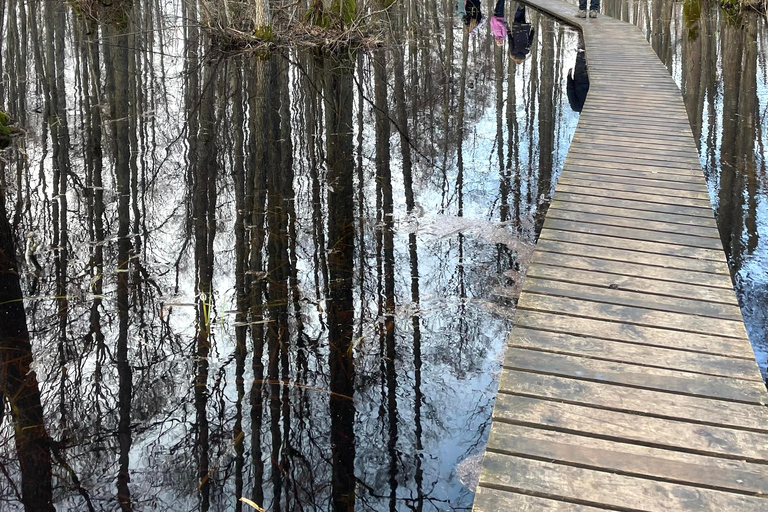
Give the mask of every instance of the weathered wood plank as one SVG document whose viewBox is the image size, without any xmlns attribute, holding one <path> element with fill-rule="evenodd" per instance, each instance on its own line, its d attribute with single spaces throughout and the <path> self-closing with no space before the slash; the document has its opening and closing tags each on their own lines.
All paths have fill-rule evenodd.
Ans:
<svg viewBox="0 0 768 512">
<path fill-rule="evenodd" d="M 599 469 L 637 476 L 647 476 L 672 482 L 754 494 L 762 493 L 768 480 L 768 466 L 732 460 L 660 449 L 558 432 L 496 422 L 492 427 L 487 449 L 504 454 L 519 455 L 554 461 L 559 461 L 588 468 Z"/>
<path fill-rule="evenodd" d="M 549 296 L 559 296 L 629 306 L 641 307 L 663 311 L 710 317 L 716 319 L 724 319 L 741 323 L 742 319 L 740 309 L 736 306 L 699 301 L 686 298 L 665 297 L 641 292 L 624 290 L 617 287 L 613 289 L 605 286 L 597 286 L 593 283 L 572 283 L 538 278 L 534 276 L 528 276 L 525 281 L 524 292 L 529 293 L 543 294 Z"/>
<path fill-rule="evenodd" d="M 532 263 L 539 264 L 555 265 L 569 268 L 644 278 L 675 283 L 686 283 L 704 287 L 728 289 L 728 295 L 733 295 L 729 280 L 716 278 L 714 274 L 692 270 L 685 270 L 652 265 L 642 264 L 569 254 L 563 254 L 552 252 L 537 251 L 533 253 Z M 656 282 L 656 288 L 662 288 L 664 284 Z M 659 293 L 655 288 L 649 291 Z M 599 254 L 599 249 L 595 249 L 595 254 Z"/>
<path fill-rule="evenodd" d="M 522 395 L 593 407 L 600 407 L 619 412 L 638 413 L 648 416 L 693 422 L 731 428 L 768 433 L 768 408 L 760 405 L 750 405 L 698 397 L 693 397 L 666 392 L 645 390 L 614 385 L 518 371 L 508 369 L 503 372 L 499 387 L 499 392 L 510 392 L 516 395 Z"/>
<path fill-rule="evenodd" d="M 641 210 L 611 205 L 605 205 L 579 198 L 573 202 L 571 197 L 563 197 L 563 194 L 558 194 L 551 204 L 549 209 L 556 209 L 619 217 L 625 217 L 666 223 L 684 226 L 691 226 L 706 227 L 712 232 L 717 232 L 717 227 L 714 218 L 669 214 L 651 210 Z"/>
<path fill-rule="evenodd" d="M 655 280 L 650 278 L 598 272 L 587 270 L 581 270 L 566 266 L 555 266 L 544 264 L 538 264 L 530 267 L 528 276 L 574 283 L 586 283 L 625 290 L 646 293 L 650 296 L 675 297 L 738 306 L 734 293 L 730 289 L 701 286 L 693 284 Z"/>
<path fill-rule="evenodd" d="M 678 350 L 660 347 L 653 347 L 586 337 L 580 337 L 567 334 L 541 331 L 516 326 L 510 338 L 510 346 L 566 355 L 570 355 L 643 366 L 698 373 L 761 382 L 759 374 L 755 372 L 756 366 L 754 361 Z"/>
<path fill-rule="evenodd" d="M 585 168 L 587 166 L 571 166 L 564 169 L 568 172 L 568 175 L 577 176 L 582 179 L 591 180 L 598 180 L 629 185 L 648 186 L 670 190 L 683 191 L 709 194 L 706 186 L 691 177 L 687 181 L 675 180 L 666 180 L 657 174 L 645 174 L 638 172 L 626 172 L 622 173 L 616 169 Z"/>
<path fill-rule="evenodd" d="M 730 282 L 730 275 L 725 261 L 699 260 L 672 256 L 644 251 L 639 251 L 631 247 L 616 248 L 606 247 L 601 243 L 602 239 L 598 236 L 590 237 L 582 236 L 577 238 L 577 242 L 558 241 L 556 237 L 539 240 L 537 247 L 540 251 L 589 257 L 599 254 L 600 258 L 609 260 L 683 270 L 691 270 L 708 273 L 721 274 Z"/>
<path fill-rule="evenodd" d="M 678 331 L 682 337 L 686 333 L 697 333 L 712 337 L 707 339 L 712 343 L 727 343 L 721 338 L 731 338 L 746 341 L 747 337 L 743 322 L 683 313 L 660 311 L 643 307 L 620 305 L 584 299 L 579 299 L 535 293 L 523 293 L 518 303 L 518 308 L 602 320 L 617 322 L 627 325 L 653 327 Z M 717 333 L 716 337 L 709 333 Z M 606 301 L 610 300 L 607 296 Z"/>
<path fill-rule="evenodd" d="M 619 165 L 629 164 L 640 165 L 646 164 L 661 168 L 681 168 L 689 170 L 697 168 L 701 164 L 692 160 L 689 163 L 685 162 L 671 161 L 659 158 L 638 158 L 631 156 L 624 156 L 619 153 L 611 151 L 579 149 L 579 146 L 572 146 L 569 150 L 567 162 L 572 158 L 578 158 L 584 160 L 596 159 L 601 160 L 610 159 Z M 661 129 L 658 127 L 647 127 L 650 129 Z"/>
<path fill-rule="evenodd" d="M 599 188 L 620 191 L 654 195 L 658 198 L 665 197 L 681 200 L 684 199 L 689 202 L 683 204 L 690 204 L 700 206 L 704 208 L 711 208 L 711 201 L 708 193 L 704 191 L 676 190 L 667 188 L 660 184 L 651 185 L 641 184 L 629 184 L 616 182 L 604 179 L 590 179 L 586 176 L 568 174 L 561 177 L 562 183 L 593 188 Z"/>
<path fill-rule="evenodd" d="M 768 462 L 768 434 L 698 424 L 602 409 L 553 401 L 498 393 L 494 413 L 494 421 L 499 420 L 510 423 L 551 429 L 576 434 L 585 434 L 620 442 L 631 442 L 659 448 L 666 448 L 712 456 L 717 456 L 762 463 Z"/>
<path fill-rule="evenodd" d="M 644 199 L 621 199 L 602 191 L 596 192 L 562 184 L 558 184 L 557 190 L 553 202 L 562 201 L 611 207 L 631 210 L 628 214 L 634 214 L 635 211 L 659 213 L 669 215 L 672 222 L 687 222 L 686 217 L 697 217 L 707 222 L 714 221 L 712 210 L 699 207 L 689 207 L 655 202 Z"/>
<path fill-rule="evenodd" d="M 696 172 L 701 175 L 701 169 L 686 165 L 678 165 L 672 164 L 662 165 L 649 165 L 626 160 L 621 162 L 615 161 L 608 161 L 608 159 L 588 153 L 584 153 L 570 159 L 566 156 L 565 169 L 572 165 L 582 165 L 594 167 L 601 167 L 611 169 L 618 169 L 642 172 L 650 172 L 662 174 L 676 174 L 682 176 L 694 176 Z M 579 162 L 574 161 L 579 159 Z"/>
<path fill-rule="evenodd" d="M 582 184 L 574 185 L 567 183 L 559 182 L 557 187 L 559 191 L 605 198 L 612 198 L 616 200 L 624 200 L 658 204 L 673 208 L 689 207 L 689 214 L 708 217 L 712 215 L 711 206 L 706 204 L 700 200 L 691 200 L 686 198 L 682 198 L 676 203 L 672 197 L 651 195 L 646 193 L 617 190 L 603 187 L 586 186 Z"/>
<path fill-rule="evenodd" d="M 719 233 L 710 226 L 700 227 L 693 225 L 683 225 L 659 221 L 599 213 L 573 211 L 566 208 L 557 207 L 551 208 L 548 213 L 552 218 L 592 224 L 600 224 L 612 226 L 639 229 L 661 233 L 670 233 L 716 239 L 719 244 Z"/>
<path fill-rule="evenodd" d="M 480 481 L 483 486 L 494 485 L 511 490 L 531 493 L 563 500 L 569 500 L 591 505 L 617 507 L 621 511 L 638 510 L 653 512 L 689 511 L 716 512 L 735 510 L 752 512 L 765 511 L 766 500 L 762 498 L 633 477 L 505 455 L 487 451 Z"/>
<path fill-rule="evenodd" d="M 603 512 L 608 509 L 590 507 L 556 500 L 503 491 L 487 487 L 479 486 L 475 495 L 474 510 L 478 512 L 498 512 L 502 511 L 517 512 Z"/>
<path fill-rule="evenodd" d="M 656 171 L 635 171 L 627 170 L 614 166 L 599 166 L 598 165 L 569 165 L 564 167 L 564 172 L 573 173 L 582 173 L 592 175 L 622 177 L 629 177 L 638 180 L 651 180 L 659 182 L 663 182 L 663 185 L 668 187 L 679 186 L 693 186 L 706 189 L 706 185 L 701 182 L 701 177 L 691 174 L 667 173 Z"/>
<path fill-rule="evenodd" d="M 545 220 L 545 228 L 589 234 L 601 235 L 615 238 L 656 243 L 662 242 L 671 246 L 664 253 L 685 257 L 709 259 L 717 261 L 721 258 L 722 245 L 719 239 L 714 238 L 646 230 L 642 229 L 574 221 L 554 218 Z"/>
<path fill-rule="evenodd" d="M 528 333 L 536 332 L 532 329 L 514 328 L 503 368 L 515 369 L 601 382 L 610 382 L 645 389 L 671 391 L 691 395 L 758 404 L 766 403 L 765 388 L 760 380 L 747 380 L 715 375 L 716 369 L 710 374 L 691 373 L 687 368 L 688 354 L 681 354 L 681 370 L 659 368 L 653 365 L 654 361 L 649 359 L 635 364 L 604 360 L 558 353 L 555 345 L 551 353 L 535 350 L 517 348 L 518 344 L 528 346 L 534 343 Z M 620 349 L 623 344 L 615 343 Z M 574 350 L 580 348 L 574 345 Z"/>
<path fill-rule="evenodd" d="M 677 349 L 740 358 L 750 361 L 755 357 L 747 340 L 720 337 L 640 325 L 621 323 L 613 321 L 571 316 L 555 312 L 539 311 L 519 308 L 515 317 L 516 325 L 529 328 L 625 342 Z"/>
</svg>

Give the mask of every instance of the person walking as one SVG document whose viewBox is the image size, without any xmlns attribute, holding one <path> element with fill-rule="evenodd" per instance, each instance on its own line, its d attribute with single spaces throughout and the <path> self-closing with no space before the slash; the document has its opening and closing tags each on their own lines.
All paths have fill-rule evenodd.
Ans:
<svg viewBox="0 0 768 512">
<path fill-rule="evenodd" d="M 481 8 L 481 0 L 466 0 L 465 5 L 465 15 L 463 16 L 463 20 L 465 27 L 469 32 L 473 32 L 483 19 Z"/>
<path fill-rule="evenodd" d="M 524 6 L 520 6 L 517 10 L 514 17 L 511 31 L 508 35 L 509 47 L 509 51 L 510 55 L 516 64 L 522 64 L 529 52 L 535 32 L 530 23 L 526 22 L 526 14 Z"/>
<path fill-rule="evenodd" d="M 495 37 L 497 47 L 498 46 L 502 46 L 508 34 L 508 25 L 504 17 L 505 0 L 498 0 L 494 9 L 494 13 L 490 20 L 491 29 Z"/>
<path fill-rule="evenodd" d="M 600 7 L 600 0 L 590 0 L 589 13 L 589 18 L 596 18 Z M 587 18 L 587 0 L 579 0 L 579 9 L 576 15 L 579 18 Z"/>
<path fill-rule="evenodd" d="M 574 112 L 581 112 L 587 96 L 589 88 L 589 81 L 584 48 L 578 48 L 577 53 L 575 67 L 569 70 L 567 78 L 566 90 L 570 106 Z"/>
</svg>

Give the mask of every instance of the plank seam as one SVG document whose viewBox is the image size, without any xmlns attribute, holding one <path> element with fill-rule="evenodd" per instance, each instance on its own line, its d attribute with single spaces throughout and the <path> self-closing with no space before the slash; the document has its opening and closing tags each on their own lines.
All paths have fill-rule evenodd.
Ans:
<svg viewBox="0 0 768 512">
<path fill-rule="evenodd" d="M 598 340 L 633 344 L 639 346 L 645 346 L 663 348 L 685 352 L 696 353 L 708 355 L 717 355 L 723 357 L 734 359 L 754 362 L 754 358 L 746 356 L 737 356 L 716 352 L 700 350 L 695 350 L 688 348 L 681 348 L 664 345 L 648 343 L 643 343 L 636 341 L 623 340 L 598 336 L 594 335 L 589 337 Z M 521 323 L 516 318 L 515 324 L 530 330 L 536 330 L 542 332 L 546 332 L 558 334 L 574 335 L 582 337 L 586 336 L 575 334 L 572 332 L 560 330 L 533 325 L 528 325 Z M 525 308 L 517 308 L 519 310 L 550 314 L 556 316 L 562 314 L 543 311 L 529 310 Z M 618 322 L 612 322 L 616 323 L 622 324 Z"/>
<path fill-rule="evenodd" d="M 695 419 L 696 418 L 674 416 L 657 413 L 646 412 L 633 409 L 614 407 L 587 402 L 580 402 L 572 399 L 568 399 L 544 396 L 531 393 L 505 389 L 500 388 L 497 392 L 509 396 L 514 396 L 550 402 L 559 403 L 592 409 L 607 411 L 649 418 L 661 419 L 676 422 L 680 424 L 709 426 L 726 430 L 730 430 L 760 434 L 768 434 L 768 430 L 755 427 L 749 427 L 732 423 L 727 424 Z M 604 382 L 605 386 L 613 384 Z M 763 463 L 768 465 L 768 459 Z"/>
<path fill-rule="evenodd" d="M 534 422 L 511 419 L 494 415 L 493 420 L 502 423 L 521 426 L 543 430 L 558 432 L 608 441 L 623 443 L 676 452 L 686 453 L 730 460 L 743 461 L 763 466 L 768 465 L 768 461 L 745 456 L 742 454 L 726 454 L 684 447 L 631 439 L 603 434 L 599 434 L 563 427 L 558 427 Z"/>
<path fill-rule="evenodd" d="M 502 455 L 516 457 L 554 464 L 607 473 L 620 475 L 652 481 L 676 484 L 728 493 L 731 493 L 766 498 L 766 495 L 757 491 L 750 491 L 729 487 L 719 486 L 686 480 L 651 475 L 644 473 L 605 467 L 586 463 L 573 462 L 565 460 L 549 458 L 512 450 L 506 450 L 498 448 L 489 447 L 486 451 Z"/>
</svg>

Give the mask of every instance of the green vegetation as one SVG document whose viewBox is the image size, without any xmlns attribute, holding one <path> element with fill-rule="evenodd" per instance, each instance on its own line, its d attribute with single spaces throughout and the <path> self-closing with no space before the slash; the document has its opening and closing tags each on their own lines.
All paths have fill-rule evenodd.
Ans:
<svg viewBox="0 0 768 512">
<path fill-rule="evenodd" d="M 307 14 L 307 20 L 318 27 L 329 29 L 334 28 L 342 29 L 352 24 L 355 20 L 357 16 L 357 8 L 355 0 L 332 0 L 330 6 L 326 9 L 323 0 L 315 0 Z"/>
<path fill-rule="evenodd" d="M 6 149 L 10 144 L 12 134 L 16 132 L 16 131 L 12 125 L 12 120 L 8 114 L 0 110 L 0 149 Z"/>
</svg>

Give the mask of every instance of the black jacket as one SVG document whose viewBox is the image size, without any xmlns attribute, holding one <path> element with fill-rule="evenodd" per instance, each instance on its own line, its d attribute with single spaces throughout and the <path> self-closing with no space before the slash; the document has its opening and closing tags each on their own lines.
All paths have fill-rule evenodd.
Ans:
<svg viewBox="0 0 768 512">
<path fill-rule="evenodd" d="M 512 28 L 508 33 L 509 49 L 511 56 L 524 59 L 530 51 L 530 47 L 532 43 L 535 31 L 532 28 L 530 23 L 525 23 L 513 22 Z"/>
<path fill-rule="evenodd" d="M 589 81 L 584 51 L 582 50 L 577 53 L 575 68 L 570 71 L 567 78 L 567 94 L 571 108 L 576 112 L 581 112 L 589 89 Z"/>
</svg>

